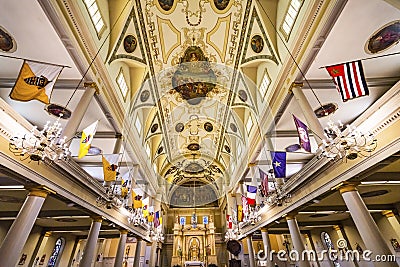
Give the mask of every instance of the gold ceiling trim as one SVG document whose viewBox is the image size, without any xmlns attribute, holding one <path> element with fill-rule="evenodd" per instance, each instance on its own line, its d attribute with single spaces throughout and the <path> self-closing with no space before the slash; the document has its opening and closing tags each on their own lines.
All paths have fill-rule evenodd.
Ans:
<svg viewBox="0 0 400 267">
<path fill-rule="evenodd" d="M 164 19 L 161 18 L 157 16 L 157 22 L 159 31 L 159 35 L 161 44 L 162 55 L 164 64 L 166 64 L 169 57 L 173 50 L 178 47 L 181 43 L 181 32 L 173 26 L 172 22 L 170 20 Z M 163 24 L 167 26 L 176 36 L 177 42 L 171 46 L 169 50 L 167 52 L 165 51 L 166 45 L 165 47 L 166 43 L 164 41 L 164 34 L 162 26 Z"/>
<path fill-rule="evenodd" d="M 223 18 L 218 18 L 216 25 L 215 25 L 211 31 L 206 34 L 206 42 L 216 50 L 219 55 L 221 59 L 221 62 L 225 62 L 226 51 L 230 26 L 230 20 L 231 14 L 229 14 L 229 15 Z M 219 29 L 224 21 L 226 24 L 224 38 L 224 42 L 222 52 L 220 49 L 216 44 L 211 41 L 211 39 L 212 35 L 216 34 Z"/>
</svg>

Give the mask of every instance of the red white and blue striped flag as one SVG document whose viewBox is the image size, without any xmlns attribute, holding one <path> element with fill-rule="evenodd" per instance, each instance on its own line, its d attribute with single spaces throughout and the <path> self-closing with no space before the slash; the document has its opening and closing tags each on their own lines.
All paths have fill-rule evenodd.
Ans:
<svg viewBox="0 0 400 267">
<path fill-rule="evenodd" d="M 362 96 L 369 95 L 369 91 L 366 83 L 363 69 L 362 64 L 360 59 L 356 61 L 343 63 L 338 65 L 330 66 L 325 67 L 332 78 L 333 78 L 338 90 L 339 91 L 344 102 L 350 99 Z"/>
</svg>

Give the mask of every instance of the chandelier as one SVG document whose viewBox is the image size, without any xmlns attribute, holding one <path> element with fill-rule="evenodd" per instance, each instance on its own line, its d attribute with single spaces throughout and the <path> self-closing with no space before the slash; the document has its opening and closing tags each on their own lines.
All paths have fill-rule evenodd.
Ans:
<svg viewBox="0 0 400 267">
<path fill-rule="evenodd" d="M 255 225 L 257 222 L 261 221 L 261 215 L 259 213 L 259 206 L 255 207 L 256 208 L 249 207 L 249 211 L 247 219 L 248 223 L 249 221 L 251 225 Z"/>
<path fill-rule="evenodd" d="M 323 140 L 323 142 L 318 149 L 322 152 L 319 157 L 325 157 L 333 161 L 337 156 L 341 159 L 345 158 L 346 159 L 353 160 L 359 157 L 366 157 L 377 148 L 377 140 L 372 133 L 364 133 L 358 129 L 354 126 L 348 125 L 343 125 L 339 120 L 337 124 L 329 120 L 328 125 L 329 126 L 324 129 L 327 140 Z M 344 131 L 347 130 L 347 133 Z"/>
<path fill-rule="evenodd" d="M 165 238 L 164 239 L 164 234 L 162 232 L 162 228 L 160 227 L 156 227 L 158 228 L 151 228 L 149 232 L 150 238 L 151 236 L 152 241 L 157 242 L 163 242 Z"/>
<path fill-rule="evenodd" d="M 35 125 L 29 133 L 18 133 L 10 139 L 9 150 L 16 156 L 20 156 L 21 160 L 29 159 L 38 162 L 43 161 L 47 158 L 53 161 L 57 159 L 59 160 L 63 159 L 66 160 L 71 153 L 66 142 L 66 137 L 60 139 L 62 129 L 60 121 L 61 116 L 52 124 L 48 121 L 42 130 L 38 131 Z"/>
<path fill-rule="evenodd" d="M 238 240 L 240 235 L 240 232 L 238 227 L 234 227 L 233 229 L 228 229 L 226 233 L 225 234 L 225 241 L 236 240 Z"/>
</svg>

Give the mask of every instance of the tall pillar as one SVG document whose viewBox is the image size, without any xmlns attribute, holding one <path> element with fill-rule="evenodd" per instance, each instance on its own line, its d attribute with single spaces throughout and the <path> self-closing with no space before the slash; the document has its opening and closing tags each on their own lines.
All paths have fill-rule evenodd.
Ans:
<svg viewBox="0 0 400 267">
<path fill-rule="evenodd" d="M 267 228 L 261 228 L 261 232 L 263 244 L 264 248 L 265 258 L 267 265 L 265 266 L 270 267 L 272 267 L 272 262 L 270 256 L 270 252 L 271 248 L 270 241 L 268 234 L 268 232 Z"/>
<path fill-rule="evenodd" d="M 61 135 L 61 137 L 67 136 L 66 137 L 67 143 L 69 144 L 72 140 L 73 136 L 74 137 L 81 122 L 93 97 L 97 90 L 97 87 L 95 83 L 91 83 L 89 84 L 85 84 L 86 89 L 84 93 L 79 101 L 77 106 L 73 112 L 66 125 Z"/>
<path fill-rule="evenodd" d="M 128 231 L 124 229 L 121 229 L 120 232 L 120 237 L 118 245 L 117 252 L 114 264 L 114 267 L 122 267 L 125 250 L 125 248 L 127 237 Z"/>
<path fill-rule="evenodd" d="M 247 241 L 247 245 L 248 249 L 249 259 L 250 267 L 256 267 L 254 251 L 252 241 L 252 236 L 251 234 L 246 237 Z"/>
<path fill-rule="evenodd" d="M 367 249 L 372 252 L 371 258 L 373 259 L 377 255 L 392 255 L 392 253 L 384 239 L 361 197 L 356 188 L 356 185 L 352 184 L 346 184 L 339 187 L 339 191 L 347 207 L 359 233 Z M 374 266 L 398 267 L 398 264 L 393 262 L 386 262 L 382 263 L 374 262 Z"/>
<path fill-rule="evenodd" d="M 141 249 L 142 239 L 140 237 L 136 237 L 137 243 L 136 241 L 136 246 L 134 259 L 134 263 L 133 267 L 139 267 L 140 265 L 140 261 Z"/>
<path fill-rule="evenodd" d="M 87 267 L 91 266 L 93 259 L 94 259 L 97 242 L 102 222 L 102 218 L 100 217 L 94 217 L 96 218 L 92 218 L 92 222 L 91 226 L 84 250 L 82 258 L 79 265 L 81 267 Z"/>
<path fill-rule="evenodd" d="M 51 232 L 45 232 L 39 240 L 38 242 L 37 249 L 33 252 L 32 257 L 30 261 L 30 266 L 36 266 L 33 264 L 37 261 L 35 259 L 36 257 L 40 259 L 42 257 L 44 249 L 46 246 L 48 240 L 51 235 Z"/>
<path fill-rule="evenodd" d="M 298 84 L 293 84 L 292 90 L 294 97 L 297 101 L 297 102 L 300 106 L 303 113 L 307 122 L 307 126 L 315 133 L 314 135 L 316 140 L 318 144 L 322 143 L 322 139 L 324 139 L 324 132 L 323 128 L 320 123 L 306 97 L 301 89 L 302 85 Z"/>
<path fill-rule="evenodd" d="M 301 235 L 300 230 L 298 226 L 297 221 L 294 215 L 287 215 L 286 218 L 288 226 L 292 241 L 293 241 L 294 248 L 298 253 L 301 256 L 302 255 L 305 248 Z M 299 266 L 300 267 L 310 267 L 310 266 L 309 260 L 305 258 L 303 259 L 302 260 L 300 256 Z"/>
<path fill-rule="evenodd" d="M 23 248 L 33 227 L 44 202 L 46 198 L 50 191 L 40 188 L 32 188 L 29 193 L 16 218 L 10 228 L 0 247 L 0 252 L 1 266 L 15 266 L 17 263 Z"/>
<path fill-rule="evenodd" d="M 334 225 L 333 228 L 336 232 L 339 238 L 340 239 L 345 240 L 347 244 L 346 245 L 343 249 L 346 250 L 352 250 L 350 243 L 346 235 L 343 230 L 343 228 L 339 225 Z M 347 264 L 351 267 L 358 267 L 358 264 L 356 260 L 352 260 L 354 261 L 347 261 Z"/>
<path fill-rule="evenodd" d="M 394 213 L 390 210 L 387 210 L 382 212 L 383 215 L 386 216 L 386 217 L 393 229 L 396 234 L 396 238 L 399 239 L 400 237 L 400 225 Z"/>
</svg>

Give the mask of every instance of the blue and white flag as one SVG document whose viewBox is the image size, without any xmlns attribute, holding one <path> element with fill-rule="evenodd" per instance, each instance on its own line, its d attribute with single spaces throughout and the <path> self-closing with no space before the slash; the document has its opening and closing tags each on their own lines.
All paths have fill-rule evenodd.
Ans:
<svg viewBox="0 0 400 267">
<path fill-rule="evenodd" d="M 285 178 L 286 176 L 286 152 L 283 152 L 271 151 L 272 163 L 273 168 L 275 176 L 275 178 Z"/>
</svg>

